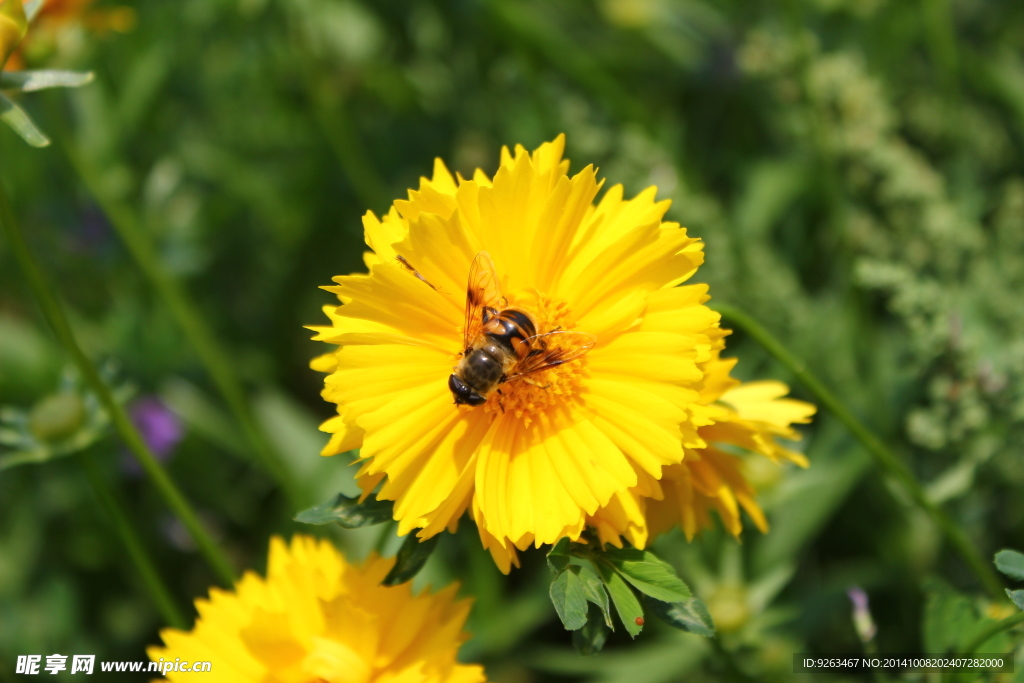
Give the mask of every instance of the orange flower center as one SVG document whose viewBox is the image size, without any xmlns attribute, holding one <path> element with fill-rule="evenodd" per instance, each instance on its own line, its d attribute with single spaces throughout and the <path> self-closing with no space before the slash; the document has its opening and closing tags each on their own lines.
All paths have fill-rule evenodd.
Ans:
<svg viewBox="0 0 1024 683">
<path fill-rule="evenodd" d="M 500 385 L 498 391 L 492 392 L 483 408 L 486 412 L 515 414 L 527 427 L 537 413 L 568 402 L 580 391 L 587 376 L 586 355 L 574 360 L 512 379 Z M 508 297 L 508 307 L 523 311 L 531 317 L 539 334 L 560 330 L 575 330 L 575 324 L 566 302 L 549 297 L 534 290 L 527 290 Z M 579 345 L 557 333 L 542 340 L 548 349 L 564 352 L 576 351 Z"/>
</svg>

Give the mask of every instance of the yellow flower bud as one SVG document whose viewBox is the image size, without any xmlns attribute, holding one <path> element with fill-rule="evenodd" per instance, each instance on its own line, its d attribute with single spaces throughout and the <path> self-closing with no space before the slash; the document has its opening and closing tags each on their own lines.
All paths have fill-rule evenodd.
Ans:
<svg viewBox="0 0 1024 683">
<path fill-rule="evenodd" d="M 0 0 L 0 69 L 6 63 L 7 59 L 21 41 L 27 30 L 27 20 L 21 0 Z"/>
</svg>

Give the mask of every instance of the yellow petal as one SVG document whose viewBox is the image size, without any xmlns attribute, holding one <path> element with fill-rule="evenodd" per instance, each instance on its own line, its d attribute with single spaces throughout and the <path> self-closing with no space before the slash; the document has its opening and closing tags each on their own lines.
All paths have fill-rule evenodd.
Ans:
<svg viewBox="0 0 1024 683">
<path fill-rule="evenodd" d="M 768 380 L 744 383 L 729 390 L 722 396 L 721 400 L 735 408 L 741 418 L 767 423 L 780 428 L 788 428 L 791 423 L 809 423 L 811 417 L 816 411 L 816 407 L 803 401 L 783 398 L 789 392 L 789 388 L 782 382 Z"/>
</svg>

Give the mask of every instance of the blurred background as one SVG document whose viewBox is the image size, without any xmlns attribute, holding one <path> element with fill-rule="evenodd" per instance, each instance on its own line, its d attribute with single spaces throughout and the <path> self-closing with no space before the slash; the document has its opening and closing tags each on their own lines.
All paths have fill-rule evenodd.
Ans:
<svg viewBox="0 0 1024 683">
<path fill-rule="evenodd" d="M 1013 0 L 587 0 L 288 0 L 51 0 L 15 58 L 28 67 L 94 70 L 97 80 L 87 87 L 19 98 L 55 144 L 37 151 L 0 126 L 0 170 L 34 253 L 59 288 L 80 341 L 125 401 L 135 421 L 238 567 L 263 570 L 269 534 L 328 533 L 352 557 L 398 544 L 372 529 L 348 532 L 290 522 L 296 511 L 353 487 L 345 456 L 320 460 L 318 423 L 332 413 L 307 362 L 324 350 L 302 326 L 321 323 L 331 276 L 362 270 L 362 213 L 384 211 L 442 157 L 454 171 L 495 170 L 501 144 L 534 146 L 565 131 L 574 171 L 592 162 L 631 195 L 652 184 L 674 202 L 669 215 L 705 241 L 706 261 L 695 280 L 709 283 L 714 299 L 742 307 L 771 329 L 899 453 L 988 558 L 998 548 L 1024 546 L 1024 4 Z M 749 525 L 740 545 L 717 528 L 689 544 L 676 532 L 655 544 L 708 604 L 722 635 L 722 653 L 703 639 L 651 623 L 635 643 L 619 632 L 596 657 L 579 657 L 549 603 L 543 554 L 528 551 L 522 568 L 505 579 L 481 550 L 471 523 L 445 538 L 417 582 L 438 585 L 458 577 L 476 601 L 464 654 L 500 682 L 728 680 L 738 668 L 759 680 L 817 679 L 792 673 L 792 652 L 863 653 L 847 591 L 860 586 L 869 596 L 877 633 L 866 647 L 897 653 L 941 651 L 955 630 L 1012 613 L 1008 602 L 990 602 L 929 521 L 878 473 L 869 457 L 836 421 L 821 413 L 801 444 L 813 463 L 807 472 L 748 461 L 773 528 L 762 537 Z M 162 625 L 86 476 L 99 476 L 122 502 L 184 610 L 216 582 L 186 534 L 148 484 L 46 326 L 6 242 L 0 241 L 0 583 L 0 680 L 11 679 L 15 655 L 93 652 L 101 659 L 140 660 Z M 121 234 L 142 234 L 156 247 L 152 267 L 179 283 L 213 335 L 282 468 L 272 477 L 167 300 L 144 274 Z M 728 342 L 741 378 L 791 378 L 750 340 L 737 333 Z"/>
</svg>

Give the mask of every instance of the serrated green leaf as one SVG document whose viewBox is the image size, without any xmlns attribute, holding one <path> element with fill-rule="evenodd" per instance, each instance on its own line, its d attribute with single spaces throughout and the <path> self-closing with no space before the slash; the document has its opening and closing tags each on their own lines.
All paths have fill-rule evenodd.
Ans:
<svg viewBox="0 0 1024 683">
<path fill-rule="evenodd" d="M 57 70 L 33 70 L 17 72 L 0 72 L 0 89 L 30 92 L 59 87 L 81 87 L 91 82 L 95 75 L 91 72 L 81 72 Z"/>
<path fill-rule="evenodd" d="M 683 601 L 668 603 L 649 597 L 645 597 L 645 603 L 653 614 L 663 621 L 674 627 L 684 631 L 707 637 L 715 637 L 715 627 L 705 604 L 700 599 L 693 597 Z"/>
<path fill-rule="evenodd" d="M 9 126 L 30 145 L 36 147 L 47 147 L 51 141 L 43 134 L 24 110 L 0 92 L 0 119 Z"/>
<path fill-rule="evenodd" d="M 406 536 L 396 556 L 396 563 L 382 582 L 382 585 L 393 586 L 401 584 L 412 579 L 423 567 L 435 549 L 441 535 L 436 535 L 423 541 L 419 540 L 413 532 Z"/>
<path fill-rule="evenodd" d="M 692 594 L 687 586 L 677 575 L 672 567 L 649 551 L 632 548 L 611 548 L 605 552 L 612 563 L 628 582 L 642 593 L 661 601 L 670 603 L 679 602 L 690 598 Z"/>
<path fill-rule="evenodd" d="M 569 563 L 570 557 L 570 539 L 566 537 L 562 537 L 550 550 L 547 555 L 547 561 L 548 567 L 552 574 L 556 575 L 565 570 Z"/>
<path fill-rule="evenodd" d="M 391 520 L 393 516 L 393 501 L 369 499 L 361 503 L 357 499 L 339 493 L 333 501 L 302 511 L 295 516 L 295 521 L 308 524 L 321 524 L 336 523 L 345 528 L 351 529 L 383 523 Z"/>
<path fill-rule="evenodd" d="M 587 601 L 591 603 L 601 610 L 608 628 L 614 630 L 614 626 L 610 609 L 609 597 L 603 581 L 597 573 L 589 567 L 576 565 L 569 568 L 576 573 L 582 582 Z"/>
<path fill-rule="evenodd" d="M 1011 591 L 1010 589 L 1006 589 L 1007 594 L 1011 600 L 1016 606 L 1022 610 L 1024 610 L 1024 590 L 1019 590 Z"/>
<path fill-rule="evenodd" d="M 1003 549 L 996 554 L 994 559 L 996 567 L 999 571 L 1012 578 L 1019 581 L 1024 581 L 1024 554 L 1015 550 Z"/>
<path fill-rule="evenodd" d="M 573 645 L 580 655 L 588 656 L 601 650 L 606 642 L 610 629 L 605 623 L 601 610 L 595 604 L 589 604 L 588 609 L 587 620 L 585 625 L 580 629 L 573 631 Z"/>
<path fill-rule="evenodd" d="M 628 633 L 635 638 L 643 628 L 643 610 L 636 596 L 630 586 L 614 568 L 611 564 L 602 562 L 598 565 L 604 583 L 619 616 Z M 640 623 L 636 623 L 639 618 Z"/>
<path fill-rule="evenodd" d="M 585 590 L 577 572 L 569 570 L 563 571 L 552 581 L 549 591 L 549 595 L 557 613 L 565 628 L 572 631 L 582 628 L 586 624 L 588 610 Z"/>
</svg>

